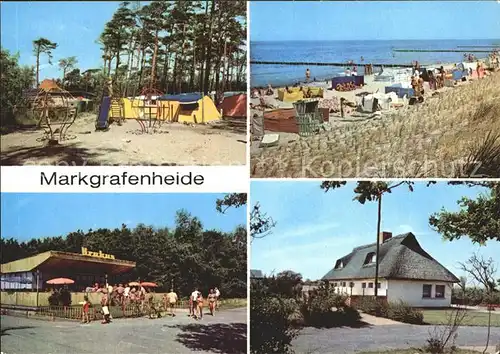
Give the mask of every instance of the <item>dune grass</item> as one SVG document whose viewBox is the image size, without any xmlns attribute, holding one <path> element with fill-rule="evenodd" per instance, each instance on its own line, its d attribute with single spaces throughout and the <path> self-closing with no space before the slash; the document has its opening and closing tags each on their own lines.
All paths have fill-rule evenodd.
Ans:
<svg viewBox="0 0 500 354">
<path fill-rule="evenodd" d="M 485 78 L 452 88 L 447 88 L 432 97 L 428 97 L 424 103 L 403 108 L 365 121 L 338 126 L 334 126 L 330 132 L 323 132 L 315 136 L 299 139 L 276 149 L 266 149 L 252 157 L 252 177 L 441 177 L 445 178 L 466 177 L 500 177 L 500 72 Z"/>
</svg>

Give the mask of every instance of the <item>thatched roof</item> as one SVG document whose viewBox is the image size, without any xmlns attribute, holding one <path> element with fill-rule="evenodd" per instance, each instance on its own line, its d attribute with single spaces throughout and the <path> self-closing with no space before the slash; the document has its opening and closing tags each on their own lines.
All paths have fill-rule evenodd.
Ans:
<svg viewBox="0 0 500 354">
<path fill-rule="evenodd" d="M 387 240 L 380 245 L 379 252 L 379 277 L 386 279 L 429 280 L 448 282 L 459 282 L 459 279 L 422 249 L 415 236 L 411 233 L 407 233 L 401 235 L 395 236 Z M 369 261 L 371 257 L 376 251 L 376 243 L 366 245 L 354 248 L 351 253 L 340 258 L 335 262 L 335 267 L 326 274 L 322 279 L 325 280 L 342 280 L 375 278 L 375 263 Z"/>
</svg>

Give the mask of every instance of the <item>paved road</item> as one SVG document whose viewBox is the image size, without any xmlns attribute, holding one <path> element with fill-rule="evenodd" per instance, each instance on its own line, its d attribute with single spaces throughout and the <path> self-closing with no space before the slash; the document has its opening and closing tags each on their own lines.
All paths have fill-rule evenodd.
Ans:
<svg viewBox="0 0 500 354">
<path fill-rule="evenodd" d="M 207 316 L 200 322 L 180 314 L 174 318 L 167 317 L 151 320 L 146 318 L 134 319 L 117 319 L 110 324 L 102 325 L 98 322 L 94 322 L 89 325 L 83 325 L 76 322 L 62 321 L 51 322 L 47 321 L 7 316 L 1 316 L 1 351 L 6 354 L 42 354 L 49 353 L 80 354 L 91 353 L 122 354 L 133 353 L 178 354 L 195 352 L 200 353 L 221 353 L 235 354 L 246 353 L 247 338 L 246 309 L 235 309 L 218 312 L 215 317 Z"/>
<path fill-rule="evenodd" d="M 293 347 L 297 354 L 329 353 L 342 354 L 349 354 L 364 351 L 383 349 L 396 349 L 414 347 L 421 347 L 425 345 L 430 332 L 432 333 L 434 326 L 401 325 L 370 326 L 359 328 L 345 328 L 323 329 L 307 328 L 301 331 L 299 336 L 292 342 Z M 462 327 L 460 331 L 455 345 L 462 346 L 477 346 L 484 345 L 486 338 L 487 331 L 485 327 Z M 491 328 L 491 338 L 490 343 L 493 343 L 493 348 L 496 344 L 500 344 L 500 327 Z"/>
</svg>

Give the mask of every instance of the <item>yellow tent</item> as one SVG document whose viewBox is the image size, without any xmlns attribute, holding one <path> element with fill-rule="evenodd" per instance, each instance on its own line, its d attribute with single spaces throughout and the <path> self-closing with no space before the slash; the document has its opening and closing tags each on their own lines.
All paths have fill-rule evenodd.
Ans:
<svg viewBox="0 0 500 354">
<path fill-rule="evenodd" d="M 191 102 L 183 102 L 176 98 L 183 95 L 173 96 L 166 95 L 156 100 L 147 101 L 139 99 L 122 98 L 117 102 L 112 102 L 108 117 L 117 119 L 121 115 L 126 119 L 156 119 L 169 122 L 196 123 L 205 123 L 221 119 L 220 113 L 211 98 L 207 96 Z"/>
<path fill-rule="evenodd" d="M 284 102 L 293 102 L 304 99 L 304 91 L 309 91 L 311 95 L 311 98 L 316 97 L 323 97 L 323 88 L 319 87 L 302 87 L 302 91 L 300 87 L 292 87 L 287 91 L 283 88 L 278 89 L 278 99 Z"/>
</svg>

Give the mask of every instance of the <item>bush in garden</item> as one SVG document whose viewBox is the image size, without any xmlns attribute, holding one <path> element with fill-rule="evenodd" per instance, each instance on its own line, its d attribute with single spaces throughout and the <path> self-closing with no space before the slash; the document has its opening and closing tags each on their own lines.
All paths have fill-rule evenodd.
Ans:
<svg viewBox="0 0 500 354">
<path fill-rule="evenodd" d="M 297 307 L 295 302 L 277 295 L 270 292 L 266 286 L 258 282 L 252 282 L 251 287 L 250 316 L 250 351 L 255 354 L 276 353 L 292 353 L 291 342 L 298 333 L 293 327 L 292 322 L 292 316 L 296 311 Z"/>
<path fill-rule="evenodd" d="M 397 321 L 412 324 L 423 324 L 423 315 L 422 311 L 415 309 L 411 307 L 407 304 L 401 301 L 397 303 L 390 303 L 388 307 L 388 318 Z"/>
<path fill-rule="evenodd" d="M 309 296 L 305 297 L 301 306 L 301 312 L 306 326 L 323 327 L 353 326 L 359 323 L 360 316 L 357 310 L 347 305 L 346 301 L 347 297 L 335 293 L 333 288 L 327 283 L 310 292 Z"/>
</svg>

